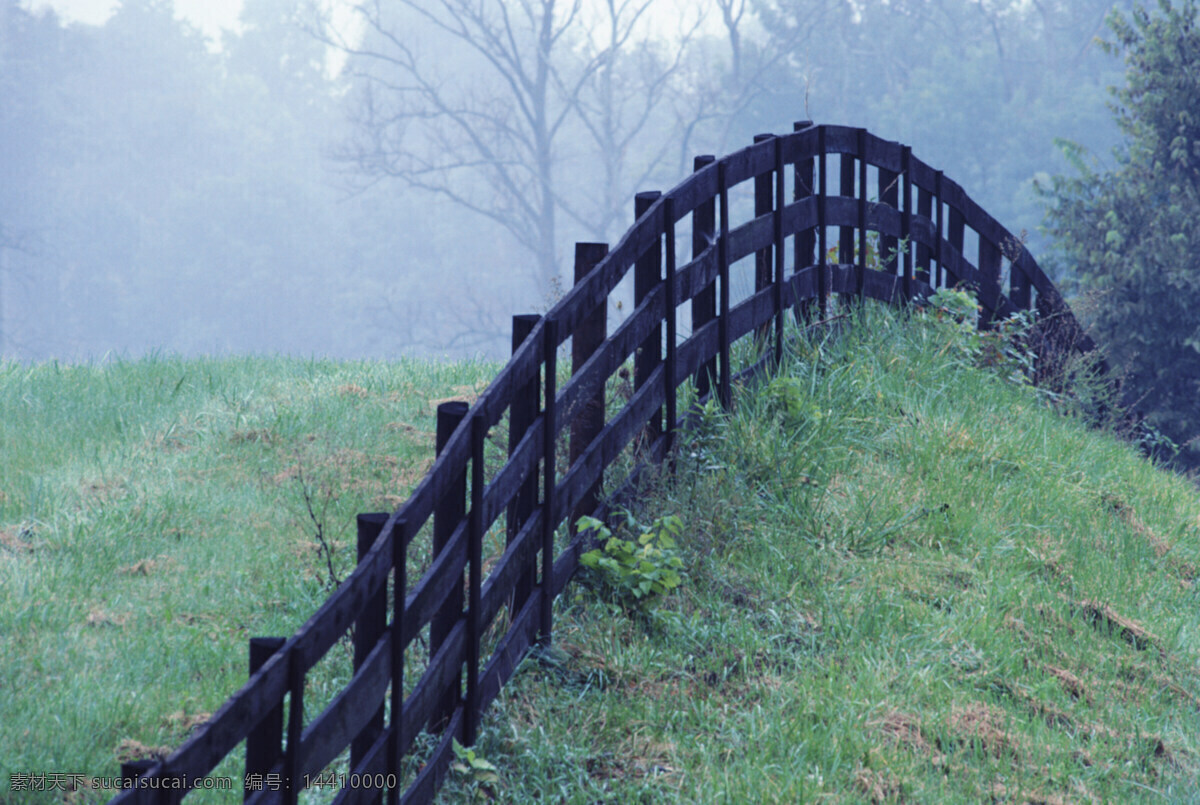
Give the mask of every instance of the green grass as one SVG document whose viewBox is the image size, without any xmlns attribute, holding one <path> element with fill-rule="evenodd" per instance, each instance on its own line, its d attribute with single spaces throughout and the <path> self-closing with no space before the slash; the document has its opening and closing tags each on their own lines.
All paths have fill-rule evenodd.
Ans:
<svg viewBox="0 0 1200 805">
<path fill-rule="evenodd" d="M 0 801 L 54 802 L 63 795 L 10 791 L 10 774 L 55 772 L 114 777 L 121 761 L 182 742 L 195 722 L 217 709 L 246 679 L 247 641 L 250 636 L 291 635 L 332 590 L 327 564 L 316 537 L 317 519 L 332 550 L 334 573 L 343 578 L 355 564 L 354 514 L 393 509 L 422 477 L 433 456 L 434 411 L 439 398 L 473 397 L 499 369 L 483 363 L 341 363 L 273 358 L 190 360 L 156 357 L 96 366 L 0 366 L 0 738 Z M 337 650 L 309 681 L 316 691 L 313 707 L 327 702 L 349 665 Z M 241 780 L 240 757 L 217 772 Z M 71 801 L 107 799 L 81 795 Z"/>
<path fill-rule="evenodd" d="M 953 324 L 871 308 L 859 311 L 837 337 L 798 342 L 780 379 L 756 391 L 739 391 L 733 415 L 712 415 L 682 441 L 676 479 L 664 480 L 640 517 L 679 514 L 688 580 L 650 619 L 623 615 L 584 585 L 576 585 L 558 608 L 555 650 L 540 662 L 529 658 L 490 713 L 477 753 L 499 768 L 499 781 L 482 785 L 457 774 L 441 797 L 444 803 L 491 797 L 501 802 L 1068 802 L 1195 801 L 1200 760 L 1200 613 L 1195 582 L 1200 564 L 1200 498 L 1194 485 L 1147 464 L 1132 448 L 1053 410 L 1037 391 L 978 368 Z"/>
<path fill-rule="evenodd" d="M 797 340 L 779 378 L 753 390 L 737 389 L 733 414 L 710 413 L 680 440 L 675 477 L 658 477 L 638 518 L 680 515 L 685 582 L 649 616 L 625 613 L 586 583 L 573 584 L 558 605 L 554 649 L 525 663 L 487 715 L 477 754 L 498 768 L 498 781 L 482 783 L 453 772 L 441 801 L 556 802 L 1068 802 L 1191 801 L 1199 764 L 1200 504 L 1195 487 L 1146 463 L 1129 447 L 1056 411 L 1042 394 L 982 369 L 961 330 L 946 322 L 869 307 L 848 316 L 838 335 Z M 484 364 L 338 363 L 278 359 L 180 360 L 161 357 L 99 366 L 0 366 L 0 802 L 58 802 L 63 795 L 9 791 L 9 774 L 39 772 L 114 775 L 120 760 L 148 748 L 173 747 L 245 681 L 247 637 L 291 634 L 328 595 L 332 583 L 314 533 L 320 521 L 340 577 L 354 565 L 354 513 L 392 509 L 421 477 L 432 455 L 435 401 L 481 389 L 499 367 Z M 346 682 L 349 655 L 337 646 L 309 677 L 309 719 Z M 241 779 L 237 755 L 214 773 Z M 494 554 L 503 538 L 495 528 L 484 554 Z M 197 802 L 225 802 L 230 796 L 198 794 Z"/>
</svg>

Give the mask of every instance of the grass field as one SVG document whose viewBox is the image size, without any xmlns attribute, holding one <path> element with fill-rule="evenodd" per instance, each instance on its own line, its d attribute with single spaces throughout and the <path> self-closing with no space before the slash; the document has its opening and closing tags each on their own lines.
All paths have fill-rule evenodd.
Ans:
<svg viewBox="0 0 1200 805">
<path fill-rule="evenodd" d="M 435 403 L 442 398 L 472 399 L 499 367 L 476 363 L 340 363 L 272 358 L 187 360 L 160 357 L 95 366 L 0 366 L 0 797 L 0 801 L 56 802 L 62 795 L 10 791 L 10 774 L 55 773 L 115 776 L 120 762 L 175 745 L 245 681 L 248 637 L 292 634 L 333 589 L 330 573 L 343 578 L 355 564 L 354 514 L 393 509 L 423 475 L 433 456 Z M 241 779 L 236 762 L 220 772 Z M 316 522 L 333 556 L 322 552 Z M 329 685 L 343 669 L 326 673 Z"/>
<path fill-rule="evenodd" d="M 447 804 L 477 796 L 503 802 L 789 803 L 810 802 L 1183 802 L 1199 800 L 1200 616 L 1195 583 L 1200 567 L 1200 497 L 1191 483 L 1153 468 L 1130 447 L 1054 411 L 1042 394 L 982 369 L 954 325 L 869 309 L 837 338 L 800 342 L 780 379 L 759 391 L 739 393 L 734 415 L 710 417 L 681 444 L 677 479 L 662 486 L 639 518 L 676 514 L 684 521 L 680 550 L 687 576 L 679 591 L 665 597 L 653 618 L 615 610 L 610 600 L 581 584 L 561 607 L 555 650 L 542 661 L 528 660 L 493 711 L 476 753 L 498 769 L 494 783 L 459 774 L 441 797 Z"/>
<path fill-rule="evenodd" d="M 553 650 L 527 660 L 490 712 L 476 754 L 496 767 L 496 776 L 455 772 L 440 799 L 445 802 L 1110 802 L 1195 800 L 1200 728 L 1200 607 L 1200 502 L 1195 485 L 1149 466 L 1132 448 L 1059 412 L 1043 394 L 983 368 L 958 327 L 868 307 L 845 321 L 838 336 L 797 341 L 779 379 L 738 394 L 733 414 L 710 413 L 680 441 L 676 476 L 659 482 L 636 518 L 679 515 L 684 583 L 647 615 L 620 605 L 585 575 L 560 601 Z M 54 772 L 113 775 L 121 758 L 178 742 L 245 680 L 247 637 L 290 634 L 327 595 L 333 582 L 316 530 L 334 547 L 333 577 L 353 566 L 353 514 L 394 508 L 429 465 L 436 400 L 474 395 L 498 368 L 484 364 L 332 363 L 280 359 L 182 360 L 160 358 L 95 367 L 0 367 L 0 800 L 54 802 L 6 789 L 13 773 Z M 335 689 L 346 672 L 341 666 L 315 674 L 313 683 Z"/>
</svg>

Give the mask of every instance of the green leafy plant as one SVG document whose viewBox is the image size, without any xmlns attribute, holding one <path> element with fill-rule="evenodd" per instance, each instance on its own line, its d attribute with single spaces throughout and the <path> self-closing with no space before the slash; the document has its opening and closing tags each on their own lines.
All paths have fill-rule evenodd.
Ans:
<svg viewBox="0 0 1200 805">
<path fill-rule="evenodd" d="M 586 569 L 585 582 L 603 594 L 628 614 L 649 614 L 661 599 L 679 587 L 683 581 L 683 562 L 678 554 L 676 538 L 682 533 L 683 526 L 681 518 L 672 515 L 658 518 L 647 528 L 641 528 L 631 515 L 627 515 L 627 526 L 631 532 L 641 532 L 635 539 L 626 539 L 613 533 L 603 521 L 590 517 L 582 517 L 577 522 L 580 531 L 593 531 L 601 546 L 582 555 L 581 562 Z"/>
<path fill-rule="evenodd" d="M 451 769 L 456 773 L 483 787 L 491 786 L 499 782 L 498 770 L 496 766 L 479 756 L 473 748 L 467 748 L 463 746 L 455 739 L 451 745 L 456 759 L 451 765 Z"/>
<path fill-rule="evenodd" d="M 991 330 L 978 330 L 979 305 L 974 292 L 959 288 L 941 288 L 929 297 L 929 312 L 935 320 L 949 325 L 952 336 L 951 344 L 961 357 L 974 366 L 990 369 L 1014 382 L 1024 384 L 1032 377 L 1035 367 L 1036 355 L 1029 347 L 1029 335 L 1035 325 L 1034 312 L 1020 311 L 1002 320 L 994 322 Z"/>
</svg>

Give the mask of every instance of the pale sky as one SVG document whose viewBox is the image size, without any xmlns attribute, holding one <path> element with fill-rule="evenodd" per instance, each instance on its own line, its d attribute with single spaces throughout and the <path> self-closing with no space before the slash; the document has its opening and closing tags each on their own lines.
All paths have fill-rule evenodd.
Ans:
<svg viewBox="0 0 1200 805">
<path fill-rule="evenodd" d="M 215 46 L 219 42 L 221 28 L 236 29 L 243 0 L 174 0 L 176 15 L 185 18 L 200 29 Z M 21 0 L 21 4 L 32 9 L 51 7 L 66 21 L 102 25 L 120 4 L 119 0 Z M 666 30 L 674 31 L 677 18 L 693 19 L 699 5 L 710 5 L 692 0 L 676 0 L 666 4 L 656 3 L 649 17 Z M 720 34 L 719 14 L 708 13 L 704 28 L 710 33 Z M 597 6 L 603 0 L 591 0 Z M 340 17 L 335 7 L 335 21 Z"/>
<path fill-rule="evenodd" d="M 185 18 L 203 31 L 209 39 L 216 41 L 222 28 L 236 28 L 243 0 L 173 0 L 177 16 Z M 64 20 L 98 25 L 104 23 L 120 4 L 117 0 L 22 0 L 22 5 L 35 10 L 52 7 Z"/>
</svg>

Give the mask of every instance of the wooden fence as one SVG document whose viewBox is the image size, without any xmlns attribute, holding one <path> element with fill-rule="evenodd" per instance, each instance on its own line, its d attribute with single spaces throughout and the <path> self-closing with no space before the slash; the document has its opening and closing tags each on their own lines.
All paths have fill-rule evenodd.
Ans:
<svg viewBox="0 0 1200 805">
<path fill-rule="evenodd" d="M 981 328 L 1017 310 L 1037 309 L 1045 356 L 1092 349 L 1060 294 L 1026 249 L 955 183 L 911 154 L 911 149 L 859 129 L 802 122 L 786 135 L 761 135 L 752 145 L 722 158 L 697 157 L 693 174 L 667 193 L 640 193 L 635 200 L 636 221 L 611 251 L 603 244 L 577 244 L 574 287 L 544 316 L 514 316 L 513 357 L 472 406 L 452 402 L 438 407 L 437 460 L 406 503 L 393 513 L 358 515 L 358 567 L 291 638 L 252 638 L 249 681 L 176 751 L 162 762 L 138 761 L 121 769 L 140 786 L 120 793 L 113 803 L 175 802 L 245 743 L 245 801 L 289 804 L 349 747 L 349 772 L 333 786 L 337 803 L 426 802 L 434 797 L 452 761 L 452 740 L 473 744 L 483 714 L 532 646 L 553 636 L 552 604 L 575 572 L 586 544 L 568 525 L 584 514 L 607 516 L 601 485 L 617 459 L 636 453 L 637 466 L 626 478 L 627 490 L 642 468 L 667 456 L 678 424 L 677 391 L 684 383 L 728 406 L 735 375 L 730 346 L 747 335 L 757 339 L 768 361 L 780 355 L 785 313 L 806 321 L 825 318 L 831 294 L 859 295 L 894 303 L 928 295 L 940 287 L 967 285 L 979 294 Z M 333 646 L 353 633 L 353 676 L 320 714 L 305 722 L 306 678 Z M 610 336 L 606 334 L 609 299 L 631 272 L 634 307 Z M 619 409 L 605 391 L 632 356 L 632 386 Z M 507 459 L 485 459 L 488 431 L 507 422 Z M 494 527 L 505 536 L 484 577 L 483 543 Z M 558 352 L 570 340 L 572 374 L 560 378 Z M 409 567 L 418 546 L 426 565 L 409 590 Z M 680 264 L 676 242 L 690 240 L 690 260 Z M 880 271 L 867 261 L 871 250 L 881 256 Z M 1053 371 L 1053 360 L 1044 357 L 1039 372 Z"/>
</svg>

